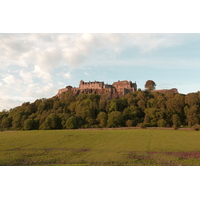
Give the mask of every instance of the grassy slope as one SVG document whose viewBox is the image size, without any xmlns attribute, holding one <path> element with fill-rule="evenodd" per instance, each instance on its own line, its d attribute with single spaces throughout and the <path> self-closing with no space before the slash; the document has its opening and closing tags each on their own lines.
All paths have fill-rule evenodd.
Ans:
<svg viewBox="0 0 200 200">
<path fill-rule="evenodd" d="M 200 165 L 200 158 L 194 156 L 184 157 L 182 154 L 170 153 L 165 152 L 187 152 L 200 151 L 200 132 L 190 131 L 160 130 L 129 129 L 127 130 L 62 130 L 38 131 L 0 132 L 0 165 Z"/>
</svg>

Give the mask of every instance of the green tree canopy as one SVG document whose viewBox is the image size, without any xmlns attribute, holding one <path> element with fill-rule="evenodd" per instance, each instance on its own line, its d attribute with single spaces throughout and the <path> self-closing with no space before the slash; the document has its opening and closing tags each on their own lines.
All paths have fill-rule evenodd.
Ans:
<svg viewBox="0 0 200 200">
<path fill-rule="evenodd" d="M 74 116 L 71 116 L 71 117 L 67 119 L 66 124 L 66 128 L 69 129 L 76 129 L 77 128 L 77 124 L 76 119 Z"/>
<path fill-rule="evenodd" d="M 42 126 L 42 129 L 48 130 L 51 129 L 60 129 L 61 127 L 61 120 L 59 116 L 53 113 L 49 115 L 45 120 Z"/>
<path fill-rule="evenodd" d="M 108 114 L 108 127 L 119 127 L 123 125 L 123 117 L 121 112 L 117 111 L 112 111 L 112 112 Z"/>
</svg>

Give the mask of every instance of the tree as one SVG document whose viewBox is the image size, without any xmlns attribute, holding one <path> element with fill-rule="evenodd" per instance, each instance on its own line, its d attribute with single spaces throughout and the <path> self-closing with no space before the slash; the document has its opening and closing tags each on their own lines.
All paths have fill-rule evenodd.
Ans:
<svg viewBox="0 0 200 200">
<path fill-rule="evenodd" d="M 166 127 L 167 125 L 167 121 L 163 119 L 159 119 L 157 122 L 157 126 L 160 127 Z"/>
<path fill-rule="evenodd" d="M 164 95 L 162 94 L 158 94 L 156 98 L 156 104 L 157 108 L 161 108 L 165 109 L 166 105 L 165 106 L 166 99 Z"/>
<path fill-rule="evenodd" d="M 155 82 L 152 80 L 148 80 L 145 85 L 145 89 L 148 91 L 155 90 L 155 86 L 156 86 Z"/>
<path fill-rule="evenodd" d="M 77 124 L 76 119 L 74 116 L 71 116 L 71 117 L 67 119 L 66 124 L 66 128 L 69 129 L 76 129 L 77 128 Z"/>
<path fill-rule="evenodd" d="M 25 119 L 24 125 L 24 129 L 27 130 L 33 130 L 35 127 L 35 121 L 32 119 L 27 119 L 26 121 Z"/>
<path fill-rule="evenodd" d="M 180 127 L 181 123 L 180 118 L 178 115 L 179 114 L 173 114 L 172 117 L 173 128 L 175 129 L 179 127 Z"/>
<path fill-rule="evenodd" d="M 107 121 L 107 114 L 104 112 L 100 112 L 97 116 L 97 121 L 99 122 L 99 126 L 102 127 L 106 127 Z"/>
<path fill-rule="evenodd" d="M 116 111 L 122 111 L 126 108 L 127 104 L 127 100 L 125 99 L 115 99 L 111 100 L 111 101 L 109 105 L 109 112 Z"/>
<path fill-rule="evenodd" d="M 189 105 L 191 108 L 191 106 L 199 104 L 199 99 L 197 93 L 190 93 L 186 95 L 185 98 L 185 103 Z"/>
<path fill-rule="evenodd" d="M 122 126 L 123 122 L 123 117 L 121 112 L 117 111 L 114 111 L 108 114 L 108 127 L 118 127 Z"/>
<path fill-rule="evenodd" d="M 20 130 L 23 126 L 21 125 L 21 121 L 23 114 L 23 112 L 17 112 L 15 113 L 14 114 L 12 124 L 12 128 L 16 130 Z"/>
<path fill-rule="evenodd" d="M 129 106 L 133 106 L 137 104 L 138 98 L 137 100 L 136 95 L 137 97 L 136 92 L 132 93 L 129 93 L 125 95 L 125 99 L 127 100 L 127 105 Z"/>
<path fill-rule="evenodd" d="M 166 103 L 166 107 L 168 119 L 172 118 L 173 113 L 174 114 L 178 114 L 178 117 L 179 115 L 181 121 L 184 122 L 185 118 L 184 109 L 185 103 L 185 99 L 184 95 L 180 94 L 175 94 L 173 98 L 168 99 Z"/>
<path fill-rule="evenodd" d="M 127 128 L 128 127 L 132 127 L 133 125 L 133 120 L 127 120 L 126 123 Z"/>
<path fill-rule="evenodd" d="M 65 92 L 60 95 L 60 99 L 61 103 L 70 103 L 74 101 L 75 101 L 75 95 L 73 95 L 72 91 L 68 91 L 66 92 Z"/>
<path fill-rule="evenodd" d="M 12 118 L 8 117 L 4 117 L 1 122 L 1 126 L 6 129 L 10 128 L 12 125 Z"/>
<path fill-rule="evenodd" d="M 189 108 L 186 106 L 184 109 L 187 120 L 186 121 L 188 122 L 188 126 L 190 127 L 196 124 L 199 124 L 200 120 L 200 113 L 199 115 L 200 107 L 197 105 L 195 104 Z"/>
<path fill-rule="evenodd" d="M 62 113 L 64 114 L 60 114 L 59 116 L 61 119 L 61 123 L 63 128 L 66 128 L 66 122 L 68 118 L 70 118 L 71 115 L 70 114 Z"/>
<path fill-rule="evenodd" d="M 101 98 L 99 102 L 99 109 L 103 111 L 107 110 L 106 109 L 106 108 L 108 101 L 106 99 L 102 98 Z"/>
<path fill-rule="evenodd" d="M 146 107 L 146 103 L 145 100 L 139 100 L 137 103 L 138 107 L 142 109 L 143 111 Z"/>
<path fill-rule="evenodd" d="M 46 119 L 43 124 L 42 129 L 48 130 L 53 129 L 60 129 L 61 127 L 61 120 L 59 116 L 53 113 L 49 115 Z"/>
<path fill-rule="evenodd" d="M 76 114 L 76 116 L 79 116 L 83 118 L 84 119 L 86 119 L 88 117 L 95 118 L 96 116 L 95 117 L 96 111 L 97 110 L 92 107 L 93 106 L 92 104 L 92 100 L 88 99 L 84 99 L 83 101 L 77 103 L 75 110 Z"/>
<path fill-rule="evenodd" d="M 136 106 L 131 106 L 126 108 L 125 108 L 123 112 L 123 116 L 125 120 L 131 120 L 132 122 L 132 126 L 136 126 L 143 118 L 144 117 L 144 113 L 141 110 L 141 109 Z"/>
<path fill-rule="evenodd" d="M 97 124 L 97 122 L 94 118 L 88 117 L 85 119 L 85 123 L 87 124 L 87 128 L 93 127 L 93 126 Z"/>
</svg>

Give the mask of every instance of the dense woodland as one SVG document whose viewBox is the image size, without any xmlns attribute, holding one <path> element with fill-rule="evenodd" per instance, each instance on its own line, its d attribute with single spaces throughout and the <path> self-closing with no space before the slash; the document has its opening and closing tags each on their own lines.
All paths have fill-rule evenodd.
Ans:
<svg viewBox="0 0 200 200">
<path fill-rule="evenodd" d="M 5 111 L 0 112 L 0 130 L 21 130 L 44 129 L 66 129 L 89 128 L 118 127 L 132 127 L 137 126 L 145 128 L 146 127 L 172 127 L 176 128 L 181 127 L 192 127 L 200 124 L 200 92 L 194 93 L 190 93 L 186 95 L 180 94 L 175 94 L 171 92 L 165 94 L 157 93 L 152 93 L 148 91 L 143 91 L 139 90 L 139 91 L 127 94 L 124 98 L 108 99 L 106 95 L 86 94 L 80 94 L 74 97 L 70 91 L 65 93 L 61 94 L 60 98 L 56 97 L 48 99 L 39 99 L 32 103 L 27 102 L 18 107 Z"/>
</svg>

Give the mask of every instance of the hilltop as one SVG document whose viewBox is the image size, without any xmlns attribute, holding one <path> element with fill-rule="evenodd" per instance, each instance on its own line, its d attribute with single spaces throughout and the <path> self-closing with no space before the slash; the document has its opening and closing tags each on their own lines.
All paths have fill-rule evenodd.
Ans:
<svg viewBox="0 0 200 200">
<path fill-rule="evenodd" d="M 81 80 L 78 88 L 72 87 L 73 86 L 68 86 L 65 88 L 59 90 L 57 96 L 60 97 L 60 95 L 64 92 L 70 91 L 75 95 L 77 95 L 81 93 L 88 94 L 95 93 L 93 94 L 103 95 L 103 94 L 107 95 L 108 98 L 113 98 L 122 97 L 131 92 L 133 92 L 137 91 L 137 85 L 136 83 L 132 83 L 132 81 L 126 81 L 128 80 L 115 82 L 111 85 L 109 84 L 105 84 L 102 80 L 102 82 L 97 81 L 91 82 L 85 82 L 82 80 Z"/>
<path fill-rule="evenodd" d="M 111 85 L 96 81 L 92 82 L 88 82 L 80 81 L 79 88 L 73 88 L 71 85 L 59 90 L 57 95 L 48 99 L 37 99 L 34 103 L 27 102 L 15 108 L 0 113 L 0 128 L 3 130 L 16 130 L 49 129 L 65 129 L 88 128 L 123 127 L 172 127 L 176 128 L 181 127 L 190 127 L 195 126 L 197 130 L 200 123 L 200 92 L 184 95 L 178 93 L 177 89 L 165 90 L 155 90 L 155 83 L 149 79 L 145 85 L 146 90 L 144 92 L 137 88 L 137 84 L 130 81 L 121 81 L 115 82 Z"/>
<path fill-rule="evenodd" d="M 69 91 L 74 95 L 76 96 L 82 93 L 86 94 L 90 94 L 92 93 L 106 96 L 111 99 L 115 98 L 119 98 L 123 97 L 127 94 L 131 92 L 136 92 L 137 90 L 137 86 L 136 82 L 134 83 L 131 82 L 133 81 L 126 81 L 128 80 L 121 81 L 119 80 L 111 85 L 112 84 L 105 84 L 102 80 L 101 82 L 97 81 L 91 82 L 85 82 L 82 80 L 81 79 L 79 86 L 79 87 L 66 86 L 66 88 L 63 88 L 58 90 L 58 94 L 56 95 L 58 98 L 60 97 L 62 93 Z M 178 91 L 176 88 L 159 90 L 155 90 L 155 88 L 156 84 L 152 80 L 148 80 L 145 85 L 147 91 L 162 93 L 164 94 L 169 92 L 178 93 Z M 151 87 L 151 89 L 148 88 Z"/>
</svg>

